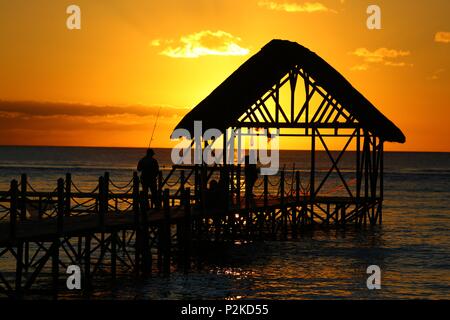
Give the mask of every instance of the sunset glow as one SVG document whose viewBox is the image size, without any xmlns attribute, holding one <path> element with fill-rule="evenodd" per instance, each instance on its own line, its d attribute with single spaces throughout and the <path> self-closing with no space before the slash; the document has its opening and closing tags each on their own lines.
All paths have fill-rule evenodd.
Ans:
<svg viewBox="0 0 450 320">
<path fill-rule="evenodd" d="M 284 39 L 298 42 L 315 52 L 339 71 L 384 114 L 403 130 L 407 138 L 407 144 L 387 144 L 387 150 L 414 151 L 450 151 L 450 22 L 448 18 L 450 2 L 446 0 L 419 1 L 413 4 L 405 0 L 394 1 L 380 0 L 378 4 L 382 11 L 382 30 L 368 30 L 366 24 L 368 3 L 364 1 L 325 0 L 321 1 L 280 0 L 264 1 L 216 0 L 120 1 L 116 0 L 36 1 L 0 1 L 0 145 L 46 145 L 147 147 L 159 108 L 161 112 L 152 145 L 156 147 L 171 147 L 170 134 L 179 120 L 242 64 L 272 39 Z M 75 2 L 82 10 L 82 30 L 68 30 L 65 23 L 67 18 L 66 8 Z M 301 145 L 293 139 L 288 139 L 280 145 L 285 149 L 305 149 L 308 145 Z"/>
</svg>

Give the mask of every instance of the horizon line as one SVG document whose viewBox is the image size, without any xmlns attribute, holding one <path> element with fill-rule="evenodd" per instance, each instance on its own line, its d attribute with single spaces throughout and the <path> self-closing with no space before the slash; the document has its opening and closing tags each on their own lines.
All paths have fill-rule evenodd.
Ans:
<svg viewBox="0 0 450 320">
<path fill-rule="evenodd" d="M 27 147 L 32 148 L 30 147 L 45 148 L 94 148 L 117 149 L 148 149 L 148 147 L 142 146 L 144 147 L 122 146 L 71 146 L 59 145 L 4 145 L 0 144 L 0 147 Z M 384 150 L 385 153 L 450 153 L 450 151 L 412 151 L 406 150 L 408 151 L 402 150 Z M 312 150 L 306 149 L 280 149 L 280 151 L 310 151 Z M 167 147 L 153 147 L 153 149 L 171 149 L 173 148 Z M 343 151 L 338 149 L 336 150 L 333 149 L 329 151 Z M 353 152 L 357 150 L 347 150 Z M 324 150 L 315 150 L 318 151 L 326 151 Z"/>
</svg>

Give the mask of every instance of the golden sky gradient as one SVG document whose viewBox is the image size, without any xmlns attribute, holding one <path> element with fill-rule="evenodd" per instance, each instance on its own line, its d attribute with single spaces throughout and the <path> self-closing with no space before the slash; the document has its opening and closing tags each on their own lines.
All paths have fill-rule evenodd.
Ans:
<svg viewBox="0 0 450 320">
<path fill-rule="evenodd" d="M 386 150 L 417 151 L 450 151 L 450 19 L 450 0 L 398 1 L 376 0 L 382 11 L 382 30 L 368 30 L 366 25 L 368 1 L 358 0 L 271 0 L 171 0 L 159 1 L 137 0 L 74 0 L 68 1 L 56 0 L 0 0 L 0 144 L 23 145 L 131 146 L 143 147 L 147 146 L 159 108 L 161 113 L 153 143 L 154 147 L 169 147 L 169 134 L 184 114 L 204 98 L 247 59 L 273 38 L 295 41 L 313 50 L 338 70 L 382 112 L 402 129 L 408 139 L 406 145 L 388 144 Z M 66 25 L 66 9 L 71 3 L 81 7 L 81 30 L 67 30 Z M 306 148 L 290 139 L 282 148 Z"/>
</svg>

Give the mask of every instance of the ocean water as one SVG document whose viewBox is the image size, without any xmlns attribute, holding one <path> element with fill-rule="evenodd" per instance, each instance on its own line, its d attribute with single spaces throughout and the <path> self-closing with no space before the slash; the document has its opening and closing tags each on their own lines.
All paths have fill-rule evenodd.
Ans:
<svg viewBox="0 0 450 320">
<path fill-rule="evenodd" d="M 395 153 L 385 152 L 385 196 L 382 226 L 360 228 L 348 227 L 344 230 L 317 230 L 301 233 L 296 241 L 260 241 L 222 245 L 218 247 L 205 248 L 205 253 L 196 258 L 200 262 L 187 274 L 175 270 L 169 277 L 156 274 L 147 279 L 120 279 L 113 283 L 107 278 L 97 286 L 91 298 L 96 299 L 324 299 L 450 299 L 450 153 Z M 130 180 L 137 162 L 144 153 L 144 149 L 106 148 L 16 147 L 0 147 L 0 190 L 7 191 L 11 179 L 19 179 L 21 173 L 27 173 L 31 184 L 37 191 L 50 191 L 56 187 L 56 180 L 68 172 L 72 173 L 74 183 L 84 191 L 94 189 L 100 175 L 108 170 L 115 184 L 124 184 Z M 308 153 L 301 151 L 280 151 L 281 167 L 287 170 L 287 182 L 295 162 L 295 169 L 307 173 L 309 162 Z M 382 290 L 368 290 L 366 284 L 368 265 L 378 265 L 382 271 Z M 170 167 L 170 149 L 156 149 L 157 157 L 166 175 Z M 350 152 L 342 161 L 342 171 L 345 177 L 351 179 L 354 158 Z M 323 176 L 329 163 L 326 154 L 319 152 L 317 169 Z M 333 190 L 333 178 L 324 191 Z M 0 258 L 0 269 L 8 263 Z"/>
</svg>

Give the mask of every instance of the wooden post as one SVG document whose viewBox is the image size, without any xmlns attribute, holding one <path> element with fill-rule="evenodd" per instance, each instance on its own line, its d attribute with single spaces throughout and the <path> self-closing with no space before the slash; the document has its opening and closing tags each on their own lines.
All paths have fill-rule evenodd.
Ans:
<svg viewBox="0 0 450 320">
<path fill-rule="evenodd" d="M 229 166 L 230 170 L 230 189 L 231 199 L 230 197 L 231 202 L 230 202 L 233 207 L 234 203 L 234 197 L 236 192 L 235 183 L 235 166 L 233 165 L 231 165 Z"/>
<path fill-rule="evenodd" d="M 281 221 L 283 225 L 283 236 L 285 237 L 287 234 L 287 217 L 285 203 L 285 172 L 283 169 L 280 174 L 280 204 L 282 216 L 281 217 Z"/>
<path fill-rule="evenodd" d="M 296 170 L 295 175 L 295 204 L 292 208 L 292 237 L 295 238 L 297 237 L 297 218 L 298 220 L 297 210 L 300 200 L 300 185 L 301 187 L 300 180 L 300 172 Z"/>
<path fill-rule="evenodd" d="M 364 136 L 364 168 L 364 224 L 365 226 L 367 222 L 367 216 L 369 212 L 368 207 L 369 185 L 369 173 L 370 151 L 370 142 L 369 133 L 365 131 Z"/>
<path fill-rule="evenodd" d="M 222 169 L 223 171 L 223 176 L 225 180 L 225 197 L 224 195 L 225 201 L 225 212 L 227 212 L 229 211 L 230 195 L 230 173 L 229 166 L 226 164 L 225 163 Z M 223 151 L 226 152 L 226 151 L 227 150 Z"/>
<path fill-rule="evenodd" d="M 134 224 L 136 228 L 139 224 L 139 217 L 140 213 L 139 206 L 140 208 L 139 201 L 139 178 L 137 172 L 133 172 L 133 191 L 132 195 L 133 199 L 132 205 L 134 214 Z"/>
<path fill-rule="evenodd" d="M 57 193 L 58 197 L 57 204 L 57 234 L 58 236 L 62 234 L 63 232 L 64 215 L 65 209 L 65 202 L 64 185 L 64 181 L 61 177 L 57 182 Z"/>
<path fill-rule="evenodd" d="M 22 285 L 23 265 L 23 241 L 18 241 L 17 243 L 16 264 L 16 271 L 15 286 L 15 290 L 18 297 L 21 297 L 22 291 Z"/>
<path fill-rule="evenodd" d="M 316 134 L 316 128 L 314 127 L 312 128 L 311 149 L 311 163 L 310 184 L 310 207 L 311 211 L 310 222 L 312 225 L 314 222 L 314 214 L 315 192 L 315 162 Z"/>
<path fill-rule="evenodd" d="M 29 243 L 30 245 L 29 241 L 25 241 L 24 244 L 24 265 L 23 263 L 25 273 L 28 273 L 30 257 L 30 253 L 29 250 L 30 248 Z"/>
<path fill-rule="evenodd" d="M 360 128 L 357 128 L 356 153 L 356 218 L 355 220 L 357 224 L 361 224 L 362 223 L 362 219 L 360 211 L 361 205 L 361 132 Z"/>
<path fill-rule="evenodd" d="M 182 195 L 185 188 L 185 172 L 186 171 L 182 170 L 180 172 L 180 195 Z"/>
<path fill-rule="evenodd" d="M 58 236 L 54 239 L 51 250 L 52 256 L 52 287 L 55 298 L 57 297 L 58 290 L 59 276 L 59 253 L 60 241 Z"/>
<path fill-rule="evenodd" d="M 71 206 L 71 191 L 72 181 L 72 177 L 70 173 L 68 173 L 66 174 L 65 185 L 65 216 L 70 216 Z"/>
<path fill-rule="evenodd" d="M 160 209 L 161 207 L 161 199 L 163 187 L 163 179 L 162 172 L 161 169 L 158 173 L 158 189 L 156 199 L 152 194 L 152 201 L 155 208 Z"/>
<path fill-rule="evenodd" d="M 99 185 L 98 200 L 99 206 L 98 204 L 99 210 L 99 225 L 102 230 L 104 228 L 105 218 L 105 210 L 106 212 L 105 203 L 105 180 L 103 176 L 102 176 L 100 177 L 99 178 Z"/>
<path fill-rule="evenodd" d="M 381 226 L 382 222 L 382 215 L 383 211 L 382 208 L 384 197 L 384 141 L 380 140 L 380 188 L 380 195 L 379 214 L 379 223 Z"/>
<path fill-rule="evenodd" d="M 104 175 L 104 203 L 105 217 L 108 213 L 109 209 L 109 190 L 110 178 L 110 174 L 109 172 L 105 172 Z"/>
<path fill-rule="evenodd" d="M 27 191 L 27 176 L 26 174 L 22 174 L 21 177 L 21 193 L 20 212 L 20 219 L 21 221 L 25 221 L 26 219 L 26 211 Z"/>
<path fill-rule="evenodd" d="M 241 166 L 239 163 L 237 167 L 236 178 L 236 200 L 238 211 L 241 207 Z"/>
<path fill-rule="evenodd" d="M 15 239 L 17 230 L 17 221 L 18 199 L 18 184 L 17 180 L 12 180 L 10 186 L 10 230 L 9 235 L 11 240 Z"/>
<path fill-rule="evenodd" d="M 184 264 L 184 270 L 186 271 L 189 269 L 190 265 L 190 257 L 191 235 L 191 217 L 190 194 L 190 188 L 187 188 L 184 193 L 184 210 L 185 214 L 184 221 L 184 233 L 183 237 L 184 245 L 184 252 L 183 256 Z"/>
<path fill-rule="evenodd" d="M 115 231 L 114 230 L 111 234 L 111 269 L 112 279 L 114 280 L 116 279 L 116 275 L 117 255 L 117 232 Z"/>
<path fill-rule="evenodd" d="M 194 170 L 194 190 L 195 204 L 197 205 L 199 204 L 200 188 L 200 179 L 199 174 L 198 165 L 195 165 Z"/>
<path fill-rule="evenodd" d="M 136 171 L 133 174 L 133 202 L 132 204 L 133 208 L 134 220 L 135 242 L 135 253 L 134 270 L 137 277 L 139 275 L 140 267 L 140 259 L 141 249 L 140 242 L 141 240 L 139 223 L 140 225 L 140 208 L 139 185 L 139 177 Z"/>
<path fill-rule="evenodd" d="M 268 177 L 266 174 L 264 177 L 264 206 L 267 210 L 268 204 L 268 198 L 269 194 L 268 187 Z"/>
<path fill-rule="evenodd" d="M 164 192 L 163 199 L 164 217 L 162 230 L 163 246 L 163 272 L 166 274 L 170 273 L 170 259 L 171 243 L 170 220 L 170 196 L 169 189 L 165 189 Z"/>
<path fill-rule="evenodd" d="M 147 205 L 147 200 L 145 196 L 141 200 L 141 205 L 140 210 L 141 214 L 139 227 L 137 225 L 136 231 L 139 235 L 139 240 L 140 246 L 139 250 L 141 251 L 142 259 L 142 274 L 147 275 L 151 273 L 152 261 L 151 252 L 149 244 L 149 227 Z"/>
<path fill-rule="evenodd" d="M 86 291 L 90 291 L 91 289 L 91 235 L 87 235 L 85 239 L 85 245 L 84 274 L 84 287 Z"/>
</svg>

